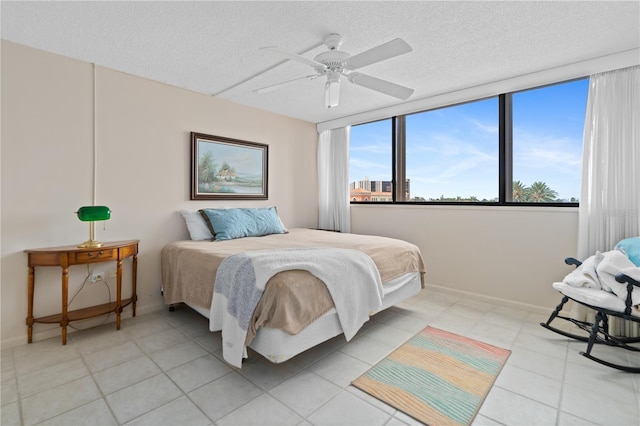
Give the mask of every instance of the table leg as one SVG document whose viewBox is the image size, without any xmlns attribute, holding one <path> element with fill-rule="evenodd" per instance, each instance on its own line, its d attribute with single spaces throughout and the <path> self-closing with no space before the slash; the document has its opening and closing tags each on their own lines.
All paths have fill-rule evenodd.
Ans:
<svg viewBox="0 0 640 426">
<path fill-rule="evenodd" d="M 116 291 L 117 295 L 115 312 L 116 310 L 116 320 L 117 330 L 120 330 L 121 320 L 121 313 L 122 309 L 121 304 L 121 295 L 122 273 L 122 260 L 118 258 L 117 263 L 117 269 L 116 286 L 117 290 Z"/>
<path fill-rule="evenodd" d="M 137 255 L 136 253 L 133 257 L 132 272 L 132 311 L 133 315 L 131 316 L 135 317 L 136 315 L 137 290 Z"/>
<path fill-rule="evenodd" d="M 62 316 L 60 321 L 60 325 L 62 328 L 62 344 L 66 346 L 67 338 L 68 312 L 68 266 L 63 266 L 62 269 Z"/>
<path fill-rule="evenodd" d="M 34 319 L 33 314 L 34 290 L 34 276 L 35 268 L 30 265 L 28 273 L 28 315 L 26 321 L 28 328 L 28 343 L 32 343 L 32 339 Z"/>
</svg>

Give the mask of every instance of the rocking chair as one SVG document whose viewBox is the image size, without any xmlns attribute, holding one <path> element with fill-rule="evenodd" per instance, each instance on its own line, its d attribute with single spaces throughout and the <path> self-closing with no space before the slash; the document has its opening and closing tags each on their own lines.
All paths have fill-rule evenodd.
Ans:
<svg viewBox="0 0 640 426">
<path fill-rule="evenodd" d="M 588 342 L 586 352 L 579 352 L 585 357 L 601 364 L 620 370 L 633 373 L 640 373 L 640 367 L 636 367 L 618 364 L 599 358 L 591 353 L 595 343 L 621 348 L 638 353 L 638 359 L 640 359 L 640 346 L 633 346 L 629 344 L 640 343 L 640 337 L 621 337 L 611 335 L 609 331 L 609 317 L 615 317 L 634 322 L 640 323 L 640 307 L 632 307 L 632 291 L 640 292 L 640 282 L 623 273 L 615 275 L 615 280 L 619 283 L 626 284 L 626 300 L 610 292 L 600 289 L 581 287 L 574 287 L 563 282 L 553 283 L 553 287 L 563 295 L 562 301 L 555 309 L 545 323 L 540 323 L 541 326 L 564 336 L 581 341 Z M 562 308 L 570 300 L 595 310 L 595 318 L 593 323 L 578 320 L 561 315 Z M 561 319 L 569 322 L 588 333 L 588 336 L 574 334 L 550 324 L 556 319 Z M 580 266 L 581 262 L 573 258 L 567 258 L 564 262 L 570 265 Z"/>
</svg>

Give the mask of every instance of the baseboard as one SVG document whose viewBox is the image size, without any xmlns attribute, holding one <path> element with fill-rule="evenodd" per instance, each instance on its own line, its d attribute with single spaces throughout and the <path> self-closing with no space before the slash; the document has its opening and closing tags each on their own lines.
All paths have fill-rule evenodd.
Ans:
<svg viewBox="0 0 640 426">
<path fill-rule="evenodd" d="M 516 309 L 525 309 L 529 311 L 547 316 L 554 310 L 547 307 L 542 307 L 504 299 L 479 294 L 440 286 L 431 284 L 425 284 L 425 288 L 429 289 L 430 288 L 440 292 L 466 298 L 471 298 L 479 301 Z M 567 311 L 561 311 L 562 315 L 568 315 Z M 559 296 L 558 302 L 560 302 L 560 294 Z"/>
<path fill-rule="evenodd" d="M 61 338 L 61 330 L 59 326 L 53 326 L 45 330 L 36 331 L 37 328 L 45 325 L 39 324 L 34 324 L 33 342 L 40 341 L 55 337 Z M 3 339 L 0 343 L 2 350 L 25 344 L 27 343 L 26 325 L 24 329 L 24 334 L 6 339 Z M 98 317 L 82 321 L 83 328 L 88 328 L 99 325 L 111 323 L 115 323 L 116 319 L 115 315 L 111 314 L 106 322 L 103 317 Z M 168 307 L 163 303 L 143 306 L 136 306 L 136 317 L 165 309 Z M 121 320 L 129 318 L 132 318 L 132 310 L 126 307 L 121 314 Z M 83 330 L 75 330 L 71 327 L 67 327 L 68 335 Z"/>
</svg>

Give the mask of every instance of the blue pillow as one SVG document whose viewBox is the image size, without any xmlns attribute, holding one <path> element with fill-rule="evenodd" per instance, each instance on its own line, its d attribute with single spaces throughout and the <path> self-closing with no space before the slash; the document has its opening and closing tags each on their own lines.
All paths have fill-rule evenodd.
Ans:
<svg viewBox="0 0 640 426">
<path fill-rule="evenodd" d="M 286 233 L 287 231 L 277 214 L 275 207 L 269 207 L 267 208 L 240 208 L 218 209 L 202 209 L 200 212 L 208 223 L 214 236 L 214 240 L 227 240 L 246 237 L 251 237 Z"/>
<path fill-rule="evenodd" d="M 621 240 L 613 249 L 619 250 L 626 254 L 632 263 L 633 263 L 640 268 L 640 237 L 634 237 Z"/>
</svg>

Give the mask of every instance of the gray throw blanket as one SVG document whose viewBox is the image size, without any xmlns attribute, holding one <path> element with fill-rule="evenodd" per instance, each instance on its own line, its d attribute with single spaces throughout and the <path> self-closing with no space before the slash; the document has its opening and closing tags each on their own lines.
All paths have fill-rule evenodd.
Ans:
<svg viewBox="0 0 640 426">
<path fill-rule="evenodd" d="M 227 257 L 218 268 L 210 312 L 210 331 L 222 330 L 223 348 L 224 359 L 235 367 L 241 368 L 242 358 L 247 356 L 245 343 L 248 326 L 268 280 L 279 272 L 287 270 L 304 270 L 308 271 L 323 281 L 332 297 L 346 339 L 350 340 L 369 317 L 381 307 L 383 294 L 382 284 L 379 273 L 372 259 L 364 253 L 355 250 L 336 248 L 306 248 L 300 249 L 262 250 L 243 253 Z"/>
</svg>

